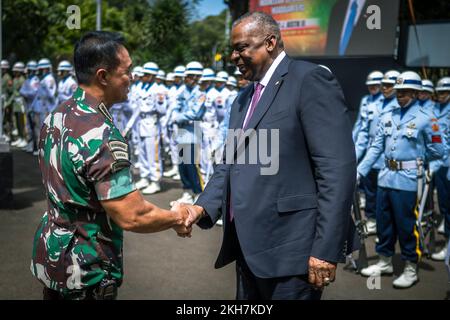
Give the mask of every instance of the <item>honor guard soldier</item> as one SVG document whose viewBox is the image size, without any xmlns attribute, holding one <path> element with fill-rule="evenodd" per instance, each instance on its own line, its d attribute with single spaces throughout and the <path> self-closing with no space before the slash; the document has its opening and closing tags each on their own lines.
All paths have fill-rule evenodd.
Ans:
<svg viewBox="0 0 450 320">
<path fill-rule="evenodd" d="M 10 137 L 12 133 L 12 125 L 13 127 L 12 118 L 12 111 L 11 106 L 6 105 L 6 101 L 7 102 L 11 93 L 12 85 L 13 83 L 11 75 L 9 73 L 10 65 L 7 60 L 1 60 L 0 64 L 2 72 L 2 95 L 0 99 L 2 99 L 2 106 L 3 110 L 0 110 L 1 114 L 0 121 L 3 121 L 4 127 L 4 137 L 8 143 L 10 141 Z"/>
<path fill-rule="evenodd" d="M 39 137 L 39 132 L 47 115 L 55 108 L 56 104 L 56 83 L 54 78 L 51 72 L 52 68 L 51 64 L 49 60 L 45 58 L 38 61 L 38 71 L 40 74 L 40 85 L 34 100 L 32 104 L 32 109 L 34 113 L 35 117 L 34 122 L 35 133 L 36 137 Z M 33 155 L 37 155 L 36 151 Z"/>
<path fill-rule="evenodd" d="M 136 184 L 137 189 L 143 189 L 142 194 L 153 194 L 161 190 L 160 183 L 162 176 L 162 165 L 160 139 L 161 132 L 160 121 L 160 117 L 166 113 L 166 103 L 165 99 L 160 99 L 162 91 L 160 86 L 155 81 L 159 68 L 155 62 L 149 62 L 144 65 L 144 74 L 143 81 L 147 84 L 141 89 L 138 105 L 126 126 L 125 133 L 129 132 L 132 127 L 136 125 L 139 137 L 139 149 L 138 158 L 140 175 L 140 179 Z"/>
<path fill-rule="evenodd" d="M 204 183 L 200 170 L 201 129 L 199 124 L 203 117 L 205 110 L 206 93 L 200 90 L 198 84 L 203 72 L 203 66 L 198 62 L 194 61 L 187 64 L 185 72 L 185 84 L 184 89 L 178 98 L 178 106 L 171 118 L 173 122 L 178 126 L 178 130 L 176 138 L 180 157 L 179 172 L 183 186 L 184 191 L 182 197 L 176 201 L 187 203 L 193 203 L 195 197 L 203 191 Z"/>
<path fill-rule="evenodd" d="M 366 83 L 369 93 L 369 95 L 365 95 L 361 100 L 359 109 L 356 121 L 353 128 L 353 140 L 356 141 L 357 136 L 360 129 L 361 129 L 362 119 L 366 117 L 366 108 L 368 104 L 376 101 L 382 98 L 380 90 L 381 81 L 383 77 L 383 73 L 379 71 L 373 71 L 367 76 Z"/>
<path fill-rule="evenodd" d="M 40 82 L 39 78 L 36 74 L 37 70 L 37 61 L 32 60 L 28 62 L 27 61 L 26 70 L 27 77 L 20 90 L 20 93 L 24 99 L 25 107 L 26 114 L 27 118 L 28 144 L 26 148 L 26 152 L 32 152 L 37 151 L 37 140 L 36 131 L 34 125 L 34 113 L 32 109 L 32 104 L 39 88 Z"/>
<path fill-rule="evenodd" d="M 168 103 L 167 114 L 165 118 L 166 122 L 166 126 L 167 134 L 169 141 L 169 145 L 172 168 L 162 174 L 166 177 L 170 177 L 175 180 L 181 180 L 179 173 L 179 160 L 178 149 L 177 145 L 176 138 L 178 127 L 172 120 L 174 114 L 174 110 L 178 110 L 178 99 L 181 94 L 184 90 L 185 86 L 183 83 L 184 79 L 185 67 L 181 65 L 174 68 L 173 75 L 174 79 L 173 82 L 173 86 L 169 89 L 168 94 Z"/>
<path fill-rule="evenodd" d="M 216 109 L 217 114 L 217 118 L 220 124 L 224 120 L 226 112 L 226 102 L 230 93 L 230 91 L 226 86 L 227 81 L 229 76 L 227 72 L 221 71 L 217 73 L 215 80 L 216 83 L 215 88 L 217 94 L 214 101 L 214 105 Z"/>
<path fill-rule="evenodd" d="M 58 83 L 58 88 L 57 105 L 58 105 L 67 100 L 71 98 L 77 87 L 77 84 L 71 73 L 74 70 L 70 62 L 64 60 L 59 63 L 57 70 L 60 80 Z"/>
<path fill-rule="evenodd" d="M 16 62 L 13 66 L 12 70 L 13 72 L 13 84 L 11 90 L 11 94 L 6 104 L 12 106 L 12 109 L 15 121 L 15 128 L 14 132 L 17 132 L 17 139 L 10 144 L 19 148 L 24 148 L 27 144 L 26 138 L 25 123 L 25 109 L 23 97 L 20 94 L 20 90 L 25 80 L 24 76 L 24 72 L 25 66 L 23 62 Z"/>
<path fill-rule="evenodd" d="M 436 186 L 438 197 L 439 211 L 443 217 L 444 233 L 447 240 L 447 244 L 450 234 L 450 182 L 446 175 L 450 172 L 449 165 L 450 158 L 449 154 L 450 150 L 450 85 L 450 77 L 447 77 L 440 79 L 436 87 L 438 101 L 432 108 L 433 114 L 433 129 L 440 130 L 445 135 L 447 143 L 447 148 L 442 167 L 436 172 L 434 181 Z M 446 245 L 440 251 L 435 253 L 431 256 L 433 260 L 443 261 L 446 257 L 448 249 Z"/>
<path fill-rule="evenodd" d="M 422 255 L 416 222 L 418 217 L 417 206 L 418 174 L 421 164 L 426 159 L 432 160 L 429 164 L 430 171 L 434 172 L 438 169 L 445 151 L 444 138 L 439 130 L 432 130 L 432 120 L 428 112 L 422 110 L 417 100 L 417 96 L 422 87 L 420 76 L 414 72 L 408 71 L 399 75 L 394 87 L 400 107 L 382 115 L 375 140 L 357 169 L 359 176 L 366 176 L 384 151 L 385 164 L 380 171 L 378 181 L 377 230 L 379 241 L 375 247 L 380 259 L 377 263 L 361 270 L 361 274 L 365 276 L 378 276 L 385 273 L 393 273 L 392 258 L 395 251 L 395 242 L 399 239 L 402 260 L 406 261 L 403 273 L 393 281 L 394 288 L 407 288 L 418 282 L 417 265 Z"/>
<path fill-rule="evenodd" d="M 200 79 L 200 90 L 206 94 L 205 111 L 200 124 L 202 132 L 201 159 L 200 167 L 203 178 L 206 184 L 209 176 L 212 174 L 213 162 L 212 158 L 214 145 L 218 135 L 218 130 L 219 124 L 217 118 L 217 113 L 213 103 L 214 103 L 214 96 L 208 95 L 212 91 L 215 74 L 213 70 L 209 68 L 205 68 Z"/>
<path fill-rule="evenodd" d="M 434 93 L 434 86 L 432 81 L 425 79 L 423 80 L 422 81 L 422 89 L 419 93 L 418 97 L 419 103 L 423 108 L 427 109 L 431 109 L 434 105 L 434 101 L 432 100 L 432 96 Z"/>
<path fill-rule="evenodd" d="M 395 108 L 399 108 L 395 94 L 394 86 L 397 78 L 400 72 L 392 70 L 385 73 L 381 82 L 381 86 L 382 98 L 367 104 L 366 109 L 366 116 L 362 118 L 362 124 L 355 143 L 356 153 L 358 161 L 361 161 L 370 146 L 375 140 L 379 123 L 384 114 L 391 112 Z M 384 165 L 384 154 L 381 154 L 379 158 L 372 167 L 366 177 L 361 178 L 366 201 L 365 204 L 366 228 L 368 234 L 376 234 L 376 214 L 377 184 L 379 171 Z"/>
</svg>

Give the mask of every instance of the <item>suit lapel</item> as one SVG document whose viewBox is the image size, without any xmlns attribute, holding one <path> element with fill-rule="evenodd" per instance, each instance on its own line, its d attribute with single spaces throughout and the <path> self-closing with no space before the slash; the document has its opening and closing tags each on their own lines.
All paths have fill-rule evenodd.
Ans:
<svg viewBox="0 0 450 320">
<path fill-rule="evenodd" d="M 238 96 L 235 100 L 236 105 L 233 104 L 231 111 L 229 128 L 233 129 L 242 128 L 243 122 L 249 106 L 252 96 L 254 89 L 253 83 L 250 83 L 244 90 L 241 95 Z"/>
<path fill-rule="evenodd" d="M 288 71 L 288 67 L 291 60 L 286 56 L 280 63 L 273 74 L 258 103 L 248 124 L 246 129 L 255 129 L 258 124 L 262 118 L 269 109 L 278 91 L 282 85 L 284 76 Z"/>
<path fill-rule="evenodd" d="M 283 82 L 283 77 L 288 73 L 288 69 L 291 59 L 286 55 L 280 63 L 273 74 L 258 103 L 255 109 L 251 118 L 248 123 L 246 130 L 255 129 L 259 123 L 270 107 Z M 237 145 L 235 151 L 242 150 L 242 145 L 245 141 L 245 135 L 241 135 L 238 140 Z M 251 100 L 251 94 L 250 98 L 244 112 L 240 122 L 240 126 L 236 128 L 241 129 L 247 112 L 248 106 Z"/>
</svg>

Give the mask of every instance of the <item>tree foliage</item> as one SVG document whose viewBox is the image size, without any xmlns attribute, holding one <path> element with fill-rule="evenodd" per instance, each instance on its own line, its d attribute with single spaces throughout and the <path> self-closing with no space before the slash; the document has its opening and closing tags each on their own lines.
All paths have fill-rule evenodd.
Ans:
<svg viewBox="0 0 450 320">
<path fill-rule="evenodd" d="M 209 0 L 102 0 L 102 30 L 121 32 L 127 41 L 127 45 L 135 65 L 142 64 L 148 61 L 156 61 L 162 69 L 169 70 L 179 64 L 185 64 L 191 60 L 197 60 L 211 66 L 213 48 L 216 47 L 218 51 L 222 51 L 225 46 L 225 12 L 218 16 L 208 17 L 201 21 L 192 21 L 199 1 Z M 96 24 L 96 0 L 90 0 L 4 0 L 2 3 L 3 57 L 9 59 L 12 63 L 18 60 L 25 61 L 32 59 L 37 60 L 43 57 L 50 58 L 54 64 L 63 59 L 72 60 L 74 43 L 87 31 L 95 30 Z M 80 29 L 70 29 L 65 25 L 70 15 L 66 10 L 70 5 L 76 5 L 80 7 L 81 21 Z"/>
</svg>

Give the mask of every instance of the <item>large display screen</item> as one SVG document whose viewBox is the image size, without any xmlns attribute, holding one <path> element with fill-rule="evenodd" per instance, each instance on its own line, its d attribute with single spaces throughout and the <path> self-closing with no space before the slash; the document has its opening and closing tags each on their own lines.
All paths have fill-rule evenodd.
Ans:
<svg viewBox="0 0 450 320">
<path fill-rule="evenodd" d="M 450 43 L 449 39 L 450 31 L 450 23 L 432 23 L 417 25 L 417 34 L 416 34 L 413 26 L 409 26 L 408 34 L 406 62 L 406 66 L 415 67 L 427 66 L 430 67 L 450 67 Z"/>
<path fill-rule="evenodd" d="M 249 5 L 250 12 L 259 11 L 267 13 L 273 16 L 280 26 L 286 50 L 291 56 L 359 56 L 375 55 L 380 56 L 393 55 L 395 51 L 396 30 L 398 17 L 399 0 L 304 0 L 300 1 L 290 0 L 250 0 Z"/>
</svg>

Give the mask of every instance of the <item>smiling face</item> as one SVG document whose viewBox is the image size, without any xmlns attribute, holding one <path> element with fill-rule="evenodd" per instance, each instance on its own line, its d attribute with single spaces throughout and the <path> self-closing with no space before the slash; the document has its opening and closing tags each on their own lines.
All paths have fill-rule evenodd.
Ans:
<svg viewBox="0 0 450 320">
<path fill-rule="evenodd" d="M 129 89 L 132 79 L 131 70 L 132 66 L 132 62 L 127 49 L 123 46 L 118 52 L 117 56 L 120 62 L 118 66 L 115 70 L 109 71 L 105 77 L 107 84 L 104 89 L 105 91 L 105 97 L 107 97 L 108 102 L 116 103 L 126 101 L 128 96 Z"/>
<path fill-rule="evenodd" d="M 231 59 L 239 69 L 245 79 L 252 81 L 260 81 L 269 68 L 273 60 L 271 54 L 276 47 L 276 41 L 275 36 L 266 34 L 261 34 L 261 32 L 257 27 L 257 23 L 249 19 L 243 21 L 234 27 L 231 34 L 231 42 L 232 52 Z"/>
</svg>

